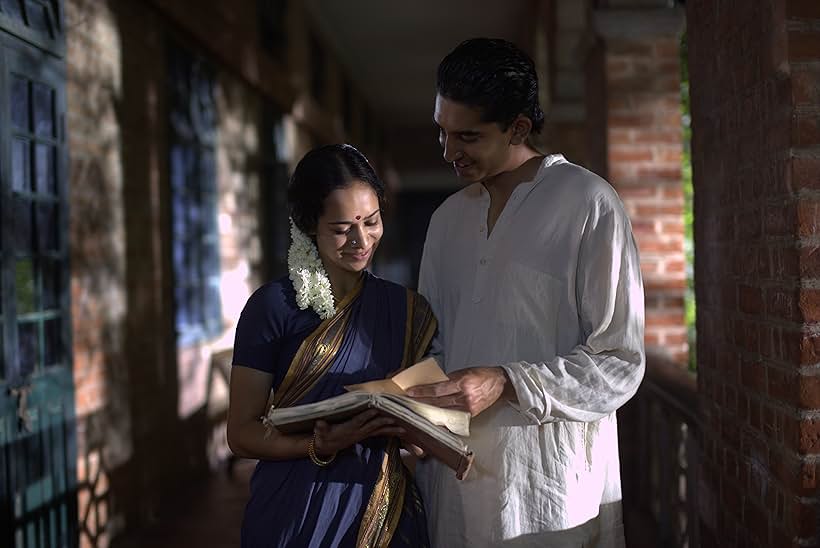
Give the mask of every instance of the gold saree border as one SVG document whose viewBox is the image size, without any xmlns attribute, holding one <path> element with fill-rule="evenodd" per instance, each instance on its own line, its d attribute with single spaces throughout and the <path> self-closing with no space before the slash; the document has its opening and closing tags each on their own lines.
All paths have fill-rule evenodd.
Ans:
<svg viewBox="0 0 820 548">
<path fill-rule="evenodd" d="M 411 360 L 402 366 L 407 367 L 416 363 L 422 359 L 429 348 L 438 326 L 437 321 L 429 304 L 425 298 L 407 289 L 408 296 L 413 295 L 412 303 L 413 311 L 412 318 L 408 316 L 408 324 L 412 325 L 412 330 L 410 334 L 411 340 L 410 347 L 415 349 Z"/>
<path fill-rule="evenodd" d="M 397 438 L 391 438 L 386 449 L 380 472 L 380 477 L 374 489 L 365 511 L 356 544 L 357 548 L 386 548 L 389 544 L 397 527 L 401 516 L 407 483 L 407 477 L 400 458 L 399 449 L 399 443 Z"/>
<path fill-rule="evenodd" d="M 357 541 L 357 548 L 384 548 L 388 546 L 398 525 L 403 509 L 405 494 L 410 476 L 401 459 L 398 438 L 390 438 L 383 460 L 380 475 L 364 514 Z M 419 361 L 427 351 L 437 328 L 437 322 L 427 301 L 422 297 L 407 288 L 407 315 L 402 363 L 401 370 Z"/>
<path fill-rule="evenodd" d="M 340 301 L 337 313 L 332 317 L 322 321 L 319 325 L 301 344 L 289 367 L 281 385 L 274 395 L 273 407 L 286 407 L 292 405 L 306 394 L 320 379 L 330 366 L 333 361 L 343 342 L 353 303 L 360 294 L 363 286 L 363 275 L 352 290 Z"/>
</svg>

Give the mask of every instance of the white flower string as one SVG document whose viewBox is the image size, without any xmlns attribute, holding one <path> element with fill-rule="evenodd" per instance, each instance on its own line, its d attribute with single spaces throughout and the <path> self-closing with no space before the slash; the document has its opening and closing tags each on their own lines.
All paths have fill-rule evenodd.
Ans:
<svg viewBox="0 0 820 548">
<path fill-rule="evenodd" d="M 330 281 L 324 268 L 315 245 L 311 239 L 297 227 L 291 217 L 290 221 L 292 242 L 288 252 L 288 266 L 289 276 L 296 292 L 296 301 L 299 308 L 304 310 L 310 307 L 314 309 L 322 320 L 327 319 L 335 315 L 336 311 Z"/>
</svg>

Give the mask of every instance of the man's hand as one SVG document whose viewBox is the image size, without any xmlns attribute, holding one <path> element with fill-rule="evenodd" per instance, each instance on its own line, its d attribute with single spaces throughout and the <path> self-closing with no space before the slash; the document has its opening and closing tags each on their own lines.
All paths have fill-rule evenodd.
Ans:
<svg viewBox="0 0 820 548">
<path fill-rule="evenodd" d="M 467 411 L 474 417 L 495 403 L 498 399 L 516 400 L 515 392 L 504 369 L 500 367 L 473 367 L 456 371 L 448 375 L 450 381 L 412 387 L 407 390 L 408 395 L 421 402 L 445 408 L 457 409 Z"/>
</svg>

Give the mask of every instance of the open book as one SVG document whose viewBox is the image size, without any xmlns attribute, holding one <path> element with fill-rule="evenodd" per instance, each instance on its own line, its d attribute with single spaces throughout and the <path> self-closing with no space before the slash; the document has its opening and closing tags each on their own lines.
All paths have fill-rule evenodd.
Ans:
<svg viewBox="0 0 820 548">
<path fill-rule="evenodd" d="M 312 430 L 314 421 L 321 419 L 332 423 L 344 421 L 361 412 L 372 408 L 392 417 L 406 430 L 405 439 L 421 448 L 428 454 L 454 469 L 459 480 L 465 478 L 473 459 L 473 454 L 460 436 L 468 436 L 470 416 L 468 412 L 441 408 L 418 402 L 405 395 L 405 390 L 411 386 L 446 381 L 447 377 L 432 358 L 428 358 L 388 379 L 360 384 L 346 387 L 350 392 L 332 398 L 304 405 L 282 408 L 271 407 L 266 418 L 266 423 L 285 433 L 307 432 Z"/>
</svg>

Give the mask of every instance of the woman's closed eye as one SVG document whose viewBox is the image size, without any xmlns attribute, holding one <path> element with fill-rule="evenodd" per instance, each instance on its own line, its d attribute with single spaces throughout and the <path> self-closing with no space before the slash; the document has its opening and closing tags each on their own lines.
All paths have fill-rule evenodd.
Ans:
<svg viewBox="0 0 820 548">
<path fill-rule="evenodd" d="M 353 227 L 351 227 L 346 230 L 334 230 L 333 232 L 337 235 L 348 235 L 351 231 Z M 369 221 L 365 223 L 364 222 L 364 226 L 369 227 L 374 227 L 378 225 L 379 221 L 375 220 L 373 221 Z"/>
</svg>

